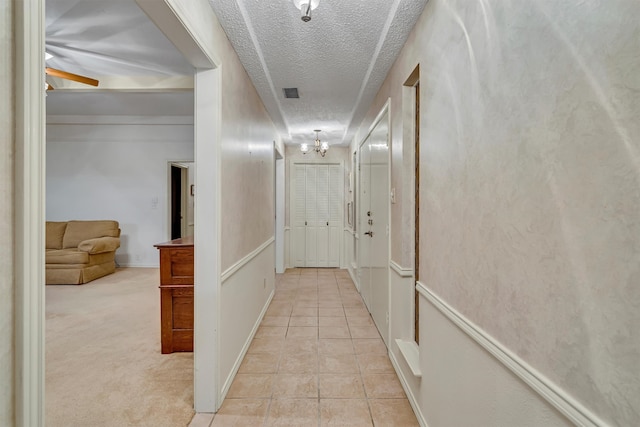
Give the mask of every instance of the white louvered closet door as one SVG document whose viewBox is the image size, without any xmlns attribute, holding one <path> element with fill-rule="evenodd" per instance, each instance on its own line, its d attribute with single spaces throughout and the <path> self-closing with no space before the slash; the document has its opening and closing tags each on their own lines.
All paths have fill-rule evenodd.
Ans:
<svg viewBox="0 0 640 427">
<path fill-rule="evenodd" d="M 305 240 L 305 266 L 310 267 L 317 267 L 317 255 L 318 222 L 317 197 L 317 168 L 313 165 L 306 165 L 305 208 L 306 225 Z"/>
<path fill-rule="evenodd" d="M 329 221 L 329 196 L 330 192 L 329 183 L 329 165 L 317 165 L 316 207 L 317 211 L 317 245 L 317 256 L 316 267 L 328 267 L 329 241 L 329 235 L 328 231 Z"/>
<path fill-rule="evenodd" d="M 295 267 L 340 267 L 340 231 L 342 227 L 343 185 L 342 166 L 338 165 L 294 164 L 293 178 L 295 182 L 292 189 L 294 198 L 292 241 L 293 261 Z"/>
<path fill-rule="evenodd" d="M 293 191 L 294 205 L 292 223 L 293 223 L 292 234 L 292 241 L 293 267 L 304 267 L 306 262 L 305 255 L 306 250 L 305 246 L 306 220 L 306 201 L 305 197 L 306 191 L 306 169 L 305 165 L 295 164 L 293 174 L 294 181 Z"/>
<path fill-rule="evenodd" d="M 341 165 L 329 165 L 329 183 L 328 218 L 328 259 L 327 266 L 332 267 L 339 267 L 340 263 L 340 237 L 342 232 L 343 222 L 343 207 L 344 203 L 343 196 L 343 179 Z"/>
</svg>

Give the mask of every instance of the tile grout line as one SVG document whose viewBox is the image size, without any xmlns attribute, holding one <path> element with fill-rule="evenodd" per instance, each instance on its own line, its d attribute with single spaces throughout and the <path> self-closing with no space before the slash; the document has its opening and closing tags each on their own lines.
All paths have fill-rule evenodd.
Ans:
<svg viewBox="0 0 640 427">
<path fill-rule="evenodd" d="M 362 317 L 358 312 L 363 303 L 361 298 L 352 282 L 350 288 L 346 282 L 342 287 L 336 271 L 331 272 L 331 275 L 320 275 L 316 268 L 313 273 L 304 275 L 297 272 L 292 279 L 284 279 L 284 286 L 281 281 L 283 276 L 278 277 L 276 292 L 283 292 L 282 297 L 273 301 L 282 305 L 278 308 L 285 309 L 288 314 L 286 321 L 286 327 L 283 341 L 279 348 L 280 352 L 275 366 L 265 414 L 262 425 L 270 425 L 270 423 L 277 422 L 279 418 L 272 418 L 276 397 L 276 390 L 286 354 L 285 351 L 288 338 L 296 339 L 300 338 L 304 339 L 304 333 L 299 337 L 289 337 L 290 328 L 296 324 L 293 320 L 295 307 L 313 306 L 316 329 L 315 334 L 316 354 L 315 385 L 315 401 L 317 405 L 316 417 L 318 426 L 322 425 L 323 419 L 321 385 L 321 357 L 323 353 L 320 343 L 323 339 L 328 341 L 339 339 L 341 337 L 330 337 L 335 334 L 330 333 L 324 339 L 320 335 L 320 309 L 324 308 L 329 317 L 341 317 L 347 326 L 346 330 L 350 344 L 350 350 L 356 367 L 355 376 L 360 382 L 357 395 L 337 397 L 331 397 L 331 393 L 326 399 L 331 401 L 338 400 L 365 400 L 367 413 L 362 412 L 364 422 L 365 416 L 373 427 L 374 420 L 372 402 L 375 396 L 370 394 L 365 385 L 365 366 L 361 364 L 357 353 L 361 351 L 356 348 L 352 327 L 363 327 L 361 320 L 356 320 L 353 326 L 349 319 Z M 307 399 L 296 392 L 289 395 L 286 391 L 283 400 Z M 327 403 L 328 413 L 334 416 L 333 403 Z M 347 316 L 345 303 L 349 303 L 353 316 Z M 335 315 L 337 311 L 331 309 L 339 306 L 334 303 L 339 303 L 340 311 L 340 316 Z M 362 343 L 364 351 L 368 348 L 368 343 Z M 332 368 L 326 375 L 330 375 L 336 369 Z M 271 336 L 264 337 L 271 340 L 277 337 Z M 340 372 L 335 372 L 334 376 L 341 376 Z M 372 338 L 364 335 L 361 339 Z M 328 323 L 325 327 L 331 327 L 332 323 Z M 377 334 L 377 339 L 381 341 L 381 336 Z M 373 376 L 378 372 L 374 368 Z M 310 296 L 315 291 L 315 298 Z M 288 374 L 295 377 L 295 372 Z M 329 355 L 333 354 L 328 347 Z M 377 386 L 373 383 L 374 391 Z M 278 310 L 273 311 L 278 315 Z M 302 332 L 296 329 L 296 333 Z M 377 349 L 374 353 L 378 353 Z M 360 408 L 364 409 L 364 405 Z"/>
<path fill-rule="evenodd" d="M 360 385 L 367 405 L 367 409 L 369 414 L 371 425 L 374 426 L 373 415 L 371 407 L 371 403 L 366 389 L 362 366 L 360 364 L 358 356 L 356 350 L 353 336 L 351 334 L 351 326 L 346 315 L 346 310 L 345 313 L 345 318 L 347 319 L 347 323 L 351 337 L 352 346 L 354 350 L 354 357 L 356 361 L 356 365 L 357 365 L 361 383 Z"/>
<path fill-rule="evenodd" d="M 316 365 L 317 383 L 317 403 L 318 407 L 317 412 L 317 423 L 318 427 L 321 427 L 321 411 L 320 388 L 320 343 L 319 306 L 319 297 L 320 299 L 319 291 L 318 280 L 316 276 L 316 293 L 317 297 L 316 316 L 318 325 L 317 330 L 316 336 L 317 344 L 317 361 Z"/>
</svg>

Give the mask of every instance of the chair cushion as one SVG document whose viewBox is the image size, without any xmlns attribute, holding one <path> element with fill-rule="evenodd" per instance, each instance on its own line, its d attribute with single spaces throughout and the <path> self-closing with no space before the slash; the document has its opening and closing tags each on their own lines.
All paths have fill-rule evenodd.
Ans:
<svg viewBox="0 0 640 427">
<path fill-rule="evenodd" d="M 89 261 L 89 254 L 86 252 L 74 249 L 64 249 L 60 250 L 50 250 L 45 252 L 45 260 L 46 264 L 87 264 Z"/>
<path fill-rule="evenodd" d="M 67 222 L 60 222 L 46 221 L 46 236 L 45 249 L 63 249 L 63 239 L 67 225 Z"/>
<path fill-rule="evenodd" d="M 75 249 L 51 250 L 46 250 L 45 255 L 46 265 L 46 269 L 85 268 L 90 266 L 103 264 L 106 263 L 114 263 L 115 259 L 115 251 L 102 253 L 93 254 L 74 248 Z"/>
<path fill-rule="evenodd" d="M 118 222 L 110 220 L 92 220 L 90 221 L 69 221 L 63 239 L 63 248 L 76 248 L 82 241 L 99 237 L 119 237 L 120 231 Z"/>
</svg>

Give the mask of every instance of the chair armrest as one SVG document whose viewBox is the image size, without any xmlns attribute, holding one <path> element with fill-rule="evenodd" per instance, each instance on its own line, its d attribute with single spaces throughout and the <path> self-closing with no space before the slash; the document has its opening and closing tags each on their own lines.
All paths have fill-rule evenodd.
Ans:
<svg viewBox="0 0 640 427">
<path fill-rule="evenodd" d="M 115 251 L 120 245 L 120 238 L 116 237 L 102 237 L 98 238 L 90 239 L 80 242 L 77 249 L 93 254 L 111 252 Z"/>
</svg>

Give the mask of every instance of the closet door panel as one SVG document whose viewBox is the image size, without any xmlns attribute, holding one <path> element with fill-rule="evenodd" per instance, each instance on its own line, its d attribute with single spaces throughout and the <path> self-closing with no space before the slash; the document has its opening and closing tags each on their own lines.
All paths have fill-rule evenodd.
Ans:
<svg viewBox="0 0 640 427">
<path fill-rule="evenodd" d="M 343 225 L 343 194 L 344 180 L 341 165 L 328 165 L 329 178 L 328 217 L 328 260 L 327 267 L 340 267 L 340 239 L 341 229 Z"/>
<path fill-rule="evenodd" d="M 329 251 L 329 196 L 330 192 L 329 183 L 329 166 L 325 165 L 317 165 L 317 181 L 316 194 L 317 222 L 317 267 L 329 267 L 328 259 Z"/>
<path fill-rule="evenodd" d="M 306 184 L 305 205 L 306 226 L 305 239 L 305 267 L 317 267 L 317 261 L 318 253 L 317 249 L 318 229 L 317 189 L 318 170 L 314 165 L 305 165 Z"/>
<path fill-rule="evenodd" d="M 292 215 L 291 223 L 292 233 L 291 241 L 292 259 L 294 267 L 339 267 L 341 250 L 340 246 L 341 232 L 343 224 L 343 196 L 344 178 L 341 165 L 305 164 L 294 164 L 292 168 Z"/>
<path fill-rule="evenodd" d="M 305 240 L 306 228 L 305 224 L 306 218 L 306 201 L 305 197 L 306 191 L 306 176 L 305 165 L 295 164 L 293 173 L 294 185 L 294 204 L 293 217 L 291 221 L 292 225 L 292 239 L 293 267 L 306 267 L 305 250 Z"/>
</svg>

